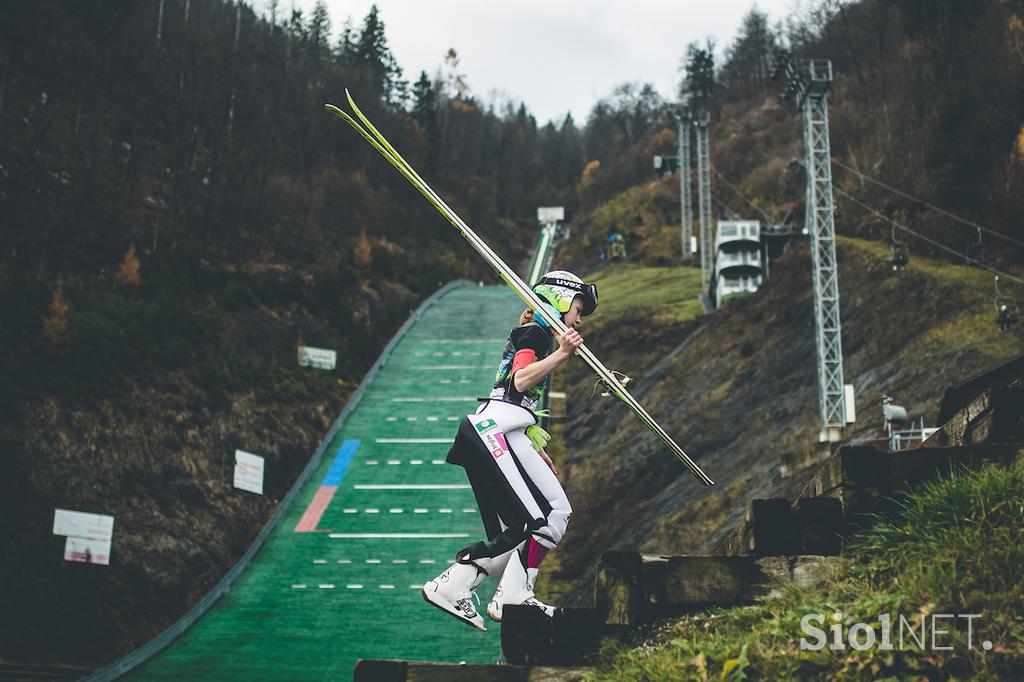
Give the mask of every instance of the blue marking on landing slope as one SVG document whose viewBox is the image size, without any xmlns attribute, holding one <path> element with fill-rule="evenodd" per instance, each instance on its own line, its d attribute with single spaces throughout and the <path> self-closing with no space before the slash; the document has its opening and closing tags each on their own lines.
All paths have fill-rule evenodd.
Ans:
<svg viewBox="0 0 1024 682">
<path fill-rule="evenodd" d="M 360 439 L 350 439 L 343 442 L 338 451 L 322 483 L 323 486 L 338 486 L 344 477 L 355 454 L 360 443 Z"/>
</svg>

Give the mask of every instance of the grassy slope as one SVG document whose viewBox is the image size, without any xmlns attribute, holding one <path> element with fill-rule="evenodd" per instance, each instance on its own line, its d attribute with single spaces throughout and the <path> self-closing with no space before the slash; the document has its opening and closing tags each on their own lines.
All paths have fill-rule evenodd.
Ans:
<svg viewBox="0 0 1024 682">
<path fill-rule="evenodd" d="M 640 314 L 654 324 L 667 326 L 683 323 L 697 318 L 703 312 L 697 296 L 700 290 L 699 270 L 692 268 L 663 268 L 638 266 L 629 262 L 610 266 L 588 275 L 588 280 L 598 285 L 602 316 L 617 316 Z"/>
<path fill-rule="evenodd" d="M 1024 466 L 1006 470 L 994 468 L 958 474 L 926 486 L 909 497 L 900 517 L 866 532 L 829 579 L 816 587 L 803 589 L 781 586 L 762 602 L 754 606 L 722 610 L 680 619 L 665 625 L 651 643 L 638 649 L 606 648 L 595 680 L 610 680 L 807 679 L 1019 679 L 1024 670 L 1024 623 L 1019 612 L 1024 596 L 1024 543 L 1020 534 L 1024 518 Z M 825 614 L 824 631 L 834 623 L 842 623 L 844 636 L 855 623 L 869 623 L 880 637 L 880 614 L 888 614 L 898 624 L 902 614 L 920 638 L 922 620 L 927 631 L 926 645 L 930 650 L 932 614 L 981 614 L 973 621 L 969 644 L 965 619 L 940 619 L 935 622 L 950 635 L 937 634 L 936 644 L 955 648 L 953 652 L 921 650 L 906 629 L 901 644 L 899 628 L 894 626 L 891 639 L 894 649 L 800 651 L 801 619 L 808 613 Z M 993 643 L 990 653 L 983 649 L 985 640 Z"/>
</svg>

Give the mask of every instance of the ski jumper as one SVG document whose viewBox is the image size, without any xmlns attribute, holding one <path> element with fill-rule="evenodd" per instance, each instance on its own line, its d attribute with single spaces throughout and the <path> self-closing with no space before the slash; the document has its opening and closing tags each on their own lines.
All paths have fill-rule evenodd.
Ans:
<svg viewBox="0 0 1024 682">
<path fill-rule="evenodd" d="M 564 535 L 572 509 L 560 483 L 525 433 L 525 429 L 538 421 L 534 412 L 549 383 L 549 376 L 523 392 L 517 391 L 513 380 L 516 371 L 548 355 L 552 344 L 551 334 L 534 321 L 511 330 L 496 375 L 496 380 L 490 395 L 474 414 L 463 418 L 447 461 L 465 468 L 479 507 L 487 538 L 460 551 L 460 557 L 468 551 L 470 559 L 492 558 L 503 565 L 514 549 L 530 538 L 548 550 L 554 548 Z"/>
</svg>

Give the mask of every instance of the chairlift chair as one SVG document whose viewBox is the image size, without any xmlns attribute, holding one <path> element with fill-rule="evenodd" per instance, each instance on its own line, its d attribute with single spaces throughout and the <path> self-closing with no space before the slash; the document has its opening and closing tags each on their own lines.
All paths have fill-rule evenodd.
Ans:
<svg viewBox="0 0 1024 682">
<path fill-rule="evenodd" d="M 976 228 L 977 233 L 977 237 L 976 241 L 968 242 L 966 249 L 967 253 L 966 262 L 967 265 L 984 265 L 985 261 L 984 246 L 982 236 L 982 232 L 980 228 Z"/>
<path fill-rule="evenodd" d="M 999 278 L 997 274 L 994 278 L 994 283 L 995 295 L 994 304 L 996 311 L 996 325 L 1001 332 L 1017 324 L 1020 320 L 1020 309 L 1015 299 L 1009 295 L 1001 293 L 999 288 L 998 281 Z"/>
<path fill-rule="evenodd" d="M 890 263 L 894 272 L 901 270 L 909 264 L 909 250 L 906 244 L 897 238 L 894 224 L 891 233 L 891 256 Z"/>
</svg>

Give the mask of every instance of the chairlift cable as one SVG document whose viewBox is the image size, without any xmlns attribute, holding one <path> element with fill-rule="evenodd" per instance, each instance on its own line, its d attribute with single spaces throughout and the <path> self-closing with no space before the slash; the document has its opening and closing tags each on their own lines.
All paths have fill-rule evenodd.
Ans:
<svg viewBox="0 0 1024 682">
<path fill-rule="evenodd" d="M 973 261 L 980 267 L 1018 283 L 1024 285 L 1024 279 L 1002 271 L 980 262 L 963 253 L 941 243 L 899 223 L 864 203 L 839 187 L 834 185 L 833 189 L 871 213 L 900 229 L 951 254 Z"/>
<path fill-rule="evenodd" d="M 870 176 L 837 160 L 832 159 L 832 164 L 838 166 L 855 174 L 864 179 L 899 195 L 923 205 L 937 212 L 964 224 L 1024 247 L 1024 241 L 1019 240 L 958 216 L 946 210 L 906 193 Z"/>
<path fill-rule="evenodd" d="M 762 209 L 760 208 L 749 198 L 726 178 L 718 169 L 713 167 L 716 176 L 723 182 L 736 194 L 746 201 L 752 208 L 763 216 L 767 224 L 774 225 L 775 221 Z"/>
</svg>

